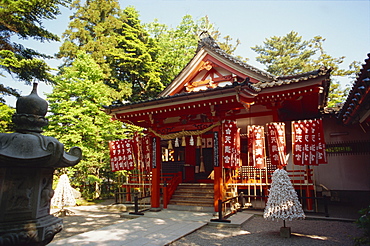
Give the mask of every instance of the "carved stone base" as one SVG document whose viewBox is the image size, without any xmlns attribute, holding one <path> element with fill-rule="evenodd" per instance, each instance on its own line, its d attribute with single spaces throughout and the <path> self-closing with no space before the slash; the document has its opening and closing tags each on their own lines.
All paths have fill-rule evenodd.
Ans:
<svg viewBox="0 0 370 246">
<path fill-rule="evenodd" d="M 51 215 L 48 215 L 41 218 L 35 220 L 19 221 L 0 223 L 0 246 L 43 246 L 51 242 L 55 235 L 57 233 L 61 231 L 63 227 L 62 219 L 55 217 Z"/>
</svg>

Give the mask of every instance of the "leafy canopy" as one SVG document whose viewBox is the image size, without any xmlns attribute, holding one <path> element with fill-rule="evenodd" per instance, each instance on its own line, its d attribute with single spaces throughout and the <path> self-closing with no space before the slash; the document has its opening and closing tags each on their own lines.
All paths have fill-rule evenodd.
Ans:
<svg viewBox="0 0 370 246">
<path fill-rule="evenodd" d="M 96 176 L 99 180 L 102 173 L 110 171 L 108 141 L 123 137 L 127 129 L 123 127 L 121 122 L 117 121 L 111 121 L 111 117 L 101 110 L 102 106 L 109 104 L 112 100 L 112 93 L 113 89 L 104 84 L 104 72 L 90 55 L 79 51 L 75 60 L 70 67 L 65 67 L 57 77 L 53 92 L 47 95 L 50 114 L 48 118 L 50 122 L 45 131 L 45 135 L 56 137 L 60 142 L 64 144 L 66 149 L 76 146 L 80 147 L 83 152 L 83 158 L 79 164 L 74 167 L 69 168 L 70 172 L 75 174 L 73 185 L 83 185 L 90 175 Z"/>
<path fill-rule="evenodd" d="M 138 13 L 134 7 L 128 7 L 122 11 L 117 0 L 94 0 L 88 1 L 83 4 L 78 0 L 75 0 L 72 6 L 76 11 L 71 17 L 71 21 L 68 28 L 63 35 L 64 41 L 57 56 L 65 59 L 64 66 L 69 66 L 74 60 L 78 51 L 83 51 L 91 55 L 94 60 L 99 64 L 104 73 L 104 80 L 106 84 L 115 89 L 113 95 L 116 100 L 144 100 L 155 96 L 164 88 L 160 81 L 157 62 L 155 58 L 157 54 L 157 45 L 145 30 L 140 22 Z"/>
<path fill-rule="evenodd" d="M 12 116 L 15 112 L 15 109 L 12 108 L 3 103 L 0 103 L 0 133 L 6 133 L 13 132 L 14 130 L 14 125 L 12 122 Z"/>
<path fill-rule="evenodd" d="M 0 4 L 0 76 L 5 76 L 4 71 L 11 75 L 16 79 L 29 84 L 34 80 L 45 82 L 52 82 L 51 68 L 46 63 L 43 59 L 50 57 L 33 49 L 25 47 L 21 42 L 30 38 L 41 42 L 52 41 L 59 41 L 58 36 L 47 31 L 42 24 L 44 20 L 54 20 L 60 12 L 59 7 L 68 5 L 70 0 L 46 0 L 42 1 L 32 0 L 2 0 Z M 0 84 L 0 96 L 5 95 L 10 95 L 19 96 L 16 90 L 10 87 L 6 87 Z"/>
</svg>

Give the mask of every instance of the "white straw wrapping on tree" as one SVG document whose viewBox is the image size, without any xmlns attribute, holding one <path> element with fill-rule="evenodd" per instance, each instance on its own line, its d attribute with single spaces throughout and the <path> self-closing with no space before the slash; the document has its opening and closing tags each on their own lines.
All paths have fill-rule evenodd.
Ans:
<svg viewBox="0 0 370 246">
<path fill-rule="evenodd" d="M 287 172 L 282 169 L 278 169 L 274 171 L 272 178 L 271 188 L 269 192 L 268 200 L 264 212 L 264 219 L 277 220 L 281 219 L 283 220 L 304 219 L 305 215 L 303 211 L 302 206 L 299 201 L 297 194 L 291 182 Z"/>
<path fill-rule="evenodd" d="M 63 174 L 64 175 L 61 175 L 58 183 L 53 197 L 51 201 L 51 205 L 57 207 L 71 206 L 75 206 L 76 205 L 76 201 L 73 193 L 73 189 L 70 185 L 69 179 L 67 175 Z"/>
</svg>

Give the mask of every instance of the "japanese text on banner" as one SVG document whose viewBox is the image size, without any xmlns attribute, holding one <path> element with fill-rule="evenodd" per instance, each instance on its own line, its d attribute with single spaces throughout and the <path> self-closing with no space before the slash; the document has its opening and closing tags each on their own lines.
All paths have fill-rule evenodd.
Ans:
<svg viewBox="0 0 370 246">
<path fill-rule="evenodd" d="M 237 128 L 236 123 L 235 121 L 228 120 L 224 121 L 222 128 L 223 130 L 223 167 L 226 168 L 230 168 L 235 169 L 239 167 L 240 165 L 240 129 Z"/>
<path fill-rule="evenodd" d="M 281 168 L 287 165 L 286 158 L 286 151 L 285 130 L 285 124 L 283 123 L 268 123 L 267 125 L 267 129 L 268 133 L 267 136 L 267 140 L 269 148 L 271 164 L 274 165 L 278 166 L 278 168 Z"/>
<path fill-rule="evenodd" d="M 264 128 L 265 127 L 261 126 L 251 125 L 253 126 L 248 126 L 247 130 L 248 136 L 248 153 L 249 165 L 258 168 L 264 168 L 266 167 L 265 156 L 265 143 L 264 132 Z"/>
<path fill-rule="evenodd" d="M 326 157 L 324 136 L 322 124 L 322 119 L 315 119 L 313 120 L 309 120 L 294 122 L 292 122 L 292 133 L 293 155 L 293 160 L 294 164 L 299 165 L 317 165 L 327 163 Z"/>
</svg>

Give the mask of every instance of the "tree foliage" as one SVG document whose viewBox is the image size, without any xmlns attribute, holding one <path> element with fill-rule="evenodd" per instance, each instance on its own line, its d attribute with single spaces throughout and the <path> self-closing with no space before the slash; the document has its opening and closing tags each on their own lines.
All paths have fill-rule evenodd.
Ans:
<svg viewBox="0 0 370 246">
<path fill-rule="evenodd" d="M 325 40 L 322 36 L 316 36 L 308 41 L 302 40 L 302 36 L 299 36 L 297 32 L 292 31 L 283 37 L 274 36 L 270 38 L 266 38 L 263 44 L 252 47 L 252 49 L 259 54 L 256 59 L 259 62 L 266 65 L 268 72 L 277 76 L 288 75 L 312 71 L 324 66 L 332 69 L 332 76 L 352 76 L 358 72 L 360 68 L 360 63 L 355 61 L 350 64 L 348 69 L 339 68 L 344 61 L 345 57 L 343 56 L 336 58 L 326 53 L 323 47 Z M 347 89 L 342 89 L 338 82 L 334 82 L 331 87 L 329 95 L 329 102 L 328 106 L 335 106 L 335 104 L 344 100 L 346 96 Z"/>
<path fill-rule="evenodd" d="M 157 60 L 160 65 L 160 77 L 163 84 L 168 85 L 181 71 L 191 59 L 194 55 L 198 42 L 198 30 L 195 22 L 190 15 L 185 15 L 180 24 L 174 29 L 169 27 L 164 24 L 160 24 L 157 20 L 146 25 L 149 32 L 159 45 Z"/>
<path fill-rule="evenodd" d="M 3 103 L 0 103 L 0 132 L 2 133 L 6 133 L 13 132 L 14 130 L 14 125 L 12 122 L 12 116 L 15 112 L 15 109 L 12 108 Z"/>
<path fill-rule="evenodd" d="M 156 41 L 150 37 L 148 33 L 144 28 L 139 19 L 139 15 L 137 11 L 134 7 L 128 7 L 123 10 L 123 25 L 117 31 L 118 36 L 117 43 L 118 52 L 111 54 L 112 60 L 110 64 L 114 72 L 113 74 L 119 81 L 123 81 L 131 84 L 132 95 L 129 98 L 130 101 L 134 101 L 143 100 L 157 96 L 164 88 L 159 75 L 159 64 L 156 60 L 158 53 L 158 47 Z"/>
<path fill-rule="evenodd" d="M 33 49 L 25 47 L 21 42 L 30 38 L 40 42 L 53 41 L 59 41 L 58 36 L 46 30 L 42 25 L 44 20 L 50 20 L 55 19 L 60 12 L 59 7 L 68 5 L 70 0 L 53 0 L 39 1 L 17 0 L 8 0 L 6 1 L 1 1 L 0 10 L 0 76 L 4 76 L 3 72 L 7 72 L 15 78 L 28 84 L 33 80 L 37 80 L 43 82 L 52 82 L 51 68 L 46 63 L 43 59 L 50 57 Z M 10 87 L 0 86 L 1 95 L 10 95 L 19 96 L 16 90 Z"/>
<path fill-rule="evenodd" d="M 118 100 L 128 100 L 133 101 L 146 99 L 157 95 L 163 88 L 159 78 L 158 67 L 155 61 L 155 57 L 157 53 L 156 43 L 149 36 L 140 22 L 138 13 L 134 7 L 128 7 L 122 11 L 117 0 L 95 0 L 87 1 L 82 5 L 80 1 L 76 0 L 72 6 L 76 11 L 71 18 L 68 29 L 63 34 L 64 41 L 57 56 L 66 60 L 64 65 L 68 66 L 76 57 L 77 51 L 83 51 L 89 53 L 92 57 L 102 68 L 105 76 L 104 79 L 106 84 L 115 89 L 114 97 Z"/>
<path fill-rule="evenodd" d="M 83 158 L 79 164 L 69 169 L 70 175 L 73 176 L 72 183 L 76 186 L 86 185 L 86 183 L 93 175 L 97 180 L 102 178 L 105 173 L 110 172 L 108 141 L 123 137 L 127 129 L 123 128 L 121 122 L 115 121 L 111 121 L 111 117 L 101 110 L 102 105 L 108 105 L 112 100 L 112 93 L 113 89 L 104 84 L 104 72 L 91 56 L 80 51 L 78 52 L 75 60 L 70 67 L 65 67 L 56 79 L 56 83 L 52 92 L 46 96 L 49 103 L 50 115 L 48 118 L 50 122 L 45 131 L 45 135 L 56 137 L 60 142 L 64 144 L 66 149 L 76 146 L 80 147 L 83 152 Z"/>
</svg>

